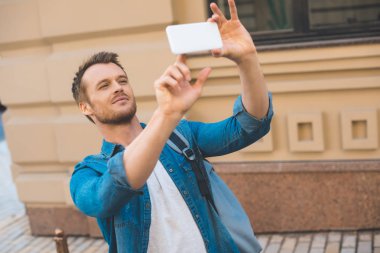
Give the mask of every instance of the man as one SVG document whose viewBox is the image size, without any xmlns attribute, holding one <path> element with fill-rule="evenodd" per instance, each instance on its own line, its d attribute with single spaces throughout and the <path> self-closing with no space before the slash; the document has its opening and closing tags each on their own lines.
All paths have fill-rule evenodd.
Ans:
<svg viewBox="0 0 380 253">
<path fill-rule="evenodd" d="M 242 86 L 242 96 L 237 99 L 234 108 L 234 115 L 223 121 L 208 124 L 181 120 L 185 114 L 200 96 L 202 87 L 210 73 L 210 67 L 201 70 L 195 83 L 191 84 L 190 72 L 182 55 L 154 83 L 158 106 L 147 126 L 140 123 L 135 114 L 136 106 L 134 95 L 126 73 L 118 61 L 116 54 L 103 52 L 96 54 L 80 67 L 74 79 L 72 91 L 81 111 L 97 126 L 104 139 L 101 153 L 87 157 L 77 165 L 71 179 L 71 193 L 75 204 L 81 211 L 90 216 L 96 217 L 105 239 L 109 243 L 109 252 L 239 252 L 238 247 L 216 212 L 212 212 L 208 203 L 201 195 L 198 188 L 194 187 L 197 183 L 190 165 L 182 155 L 175 152 L 166 143 L 174 128 L 189 140 L 193 140 L 204 157 L 217 156 L 233 152 L 251 144 L 267 133 L 272 115 L 271 102 L 259 64 L 255 47 L 249 34 L 239 21 L 234 0 L 229 0 L 231 19 L 227 20 L 215 3 L 210 5 L 214 15 L 207 21 L 217 23 L 223 40 L 223 48 L 210 52 L 216 57 L 226 57 L 236 63 L 239 70 Z"/>
</svg>

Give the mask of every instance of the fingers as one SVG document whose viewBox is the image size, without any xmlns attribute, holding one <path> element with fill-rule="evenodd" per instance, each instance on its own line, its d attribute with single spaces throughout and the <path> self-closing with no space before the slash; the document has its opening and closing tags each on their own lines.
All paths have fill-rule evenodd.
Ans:
<svg viewBox="0 0 380 253">
<path fill-rule="evenodd" d="M 219 16 L 220 23 L 221 21 L 222 23 L 227 21 L 227 20 L 223 13 L 219 8 L 216 3 L 212 3 L 211 2 L 210 7 L 214 15 L 215 14 Z"/>
<path fill-rule="evenodd" d="M 222 24 L 219 15 L 215 14 L 213 14 L 212 17 L 207 20 L 207 22 L 213 22 L 217 23 L 218 27 L 220 28 Z"/>
<path fill-rule="evenodd" d="M 193 85 L 194 88 L 198 88 L 201 89 L 208 78 L 210 74 L 212 69 L 209 67 L 203 69 L 198 73 L 196 82 Z"/>
<path fill-rule="evenodd" d="M 172 88 L 176 88 L 177 85 L 178 87 L 178 81 L 173 78 L 169 76 L 164 76 L 162 79 L 162 83 Z"/>
<path fill-rule="evenodd" d="M 160 89 L 164 87 L 174 91 L 174 90 L 179 91 L 188 85 L 193 86 L 193 88 L 197 89 L 201 89 L 204 84 L 208 78 L 208 77 L 211 72 L 211 68 L 209 67 L 203 69 L 198 73 L 196 82 L 192 85 L 191 85 L 189 81 L 185 82 L 183 81 L 185 81 L 184 77 L 181 72 L 176 66 L 172 65 L 167 70 L 164 75 L 162 75 L 159 79 L 155 81 L 155 84 L 156 88 L 160 88 Z"/>
<path fill-rule="evenodd" d="M 163 76 L 168 76 L 172 78 L 178 82 L 180 82 L 184 80 L 184 76 L 179 69 L 175 66 L 170 66 L 167 70 L 165 75 Z"/>
<path fill-rule="evenodd" d="M 223 49 L 213 49 L 212 51 L 211 49 L 211 54 L 215 57 L 222 57 L 224 54 Z"/>
<path fill-rule="evenodd" d="M 211 68 L 205 68 L 200 71 L 197 77 L 197 81 L 192 85 L 190 83 L 191 79 L 191 75 L 190 70 L 185 63 L 186 59 L 185 55 L 179 55 L 176 61 L 173 65 L 169 66 L 162 76 L 157 80 L 156 79 L 155 85 L 157 88 L 164 87 L 174 90 L 178 91 L 188 86 L 188 85 L 196 87 L 202 87 L 211 72 Z"/>
<path fill-rule="evenodd" d="M 219 23 L 220 20 L 218 15 L 217 14 L 213 14 L 210 18 L 208 18 L 207 22 L 214 22 Z"/>
<path fill-rule="evenodd" d="M 223 13 L 219 8 L 216 3 L 212 3 L 211 2 L 210 7 L 214 15 L 207 21 L 212 21 L 217 22 L 218 24 L 226 22 L 227 20 Z M 231 20 L 238 20 L 238 13 L 236 5 L 234 0 L 228 0 L 229 7 Z M 219 17 L 216 18 L 220 20 L 216 21 L 215 21 L 214 16 L 215 15 Z"/>
<path fill-rule="evenodd" d="M 191 79 L 191 74 L 189 69 L 187 65 L 186 64 L 186 56 L 184 55 L 180 55 L 177 57 L 177 61 L 174 64 L 175 67 L 178 68 L 178 69 L 185 79 L 185 80 L 190 81 Z"/>
<path fill-rule="evenodd" d="M 169 76 L 164 76 L 162 79 L 162 81 L 161 85 L 166 87 L 172 90 L 178 90 L 176 91 L 180 90 L 179 83 L 178 81 L 173 78 Z"/>
<path fill-rule="evenodd" d="M 229 7 L 230 11 L 231 20 L 238 20 L 238 14 L 236 5 L 234 0 L 228 0 Z"/>
<path fill-rule="evenodd" d="M 185 54 L 181 54 L 177 56 L 176 61 L 176 62 L 180 62 L 181 63 L 186 64 L 186 59 L 187 59 Z"/>
<path fill-rule="evenodd" d="M 172 65 L 168 67 L 162 76 L 155 82 L 155 86 L 160 87 L 166 87 L 174 90 L 178 90 L 181 89 L 181 84 L 182 86 L 184 82 L 189 82 L 191 79 L 190 71 L 188 67 L 183 63 L 184 61 L 184 56 L 180 56 L 182 57 L 178 57 L 176 62 Z"/>
</svg>

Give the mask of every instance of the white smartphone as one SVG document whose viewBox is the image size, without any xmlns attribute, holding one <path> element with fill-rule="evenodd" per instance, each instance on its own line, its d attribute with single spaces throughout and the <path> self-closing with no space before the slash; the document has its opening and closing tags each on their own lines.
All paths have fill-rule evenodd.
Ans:
<svg viewBox="0 0 380 253">
<path fill-rule="evenodd" d="M 198 54 L 202 53 L 207 52 L 212 49 L 218 49 L 222 48 L 222 41 L 217 24 L 213 22 L 202 22 L 200 23 L 194 23 L 178 25 L 171 25 L 166 28 L 166 32 L 171 50 L 173 54 Z"/>
</svg>

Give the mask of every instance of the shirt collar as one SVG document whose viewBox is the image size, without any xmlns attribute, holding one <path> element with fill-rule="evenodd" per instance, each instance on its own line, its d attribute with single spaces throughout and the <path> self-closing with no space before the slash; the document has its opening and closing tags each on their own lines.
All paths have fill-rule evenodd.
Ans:
<svg viewBox="0 0 380 253">
<path fill-rule="evenodd" d="M 116 144 L 109 142 L 104 139 L 103 138 L 101 153 L 107 157 L 105 158 L 109 158 L 113 156 L 116 152 L 120 150 L 120 148 L 123 148 L 123 146 L 118 144 Z"/>
<path fill-rule="evenodd" d="M 103 139 L 101 151 L 102 154 L 106 156 L 106 158 L 110 158 L 111 157 L 116 153 L 119 151 L 124 149 L 124 147 L 122 145 L 109 142 L 104 139 Z M 143 128 L 145 128 L 146 124 L 142 123 L 140 123 Z"/>
</svg>

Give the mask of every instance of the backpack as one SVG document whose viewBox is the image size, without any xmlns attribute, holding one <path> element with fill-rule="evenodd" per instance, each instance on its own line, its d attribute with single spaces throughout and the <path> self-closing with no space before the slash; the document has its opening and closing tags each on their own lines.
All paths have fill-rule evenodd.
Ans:
<svg viewBox="0 0 380 253">
<path fill-rule="evenodd" d="M 248 217 L 241 205 L 236 197 L 224 182 L 214 171 L 211 164 L 204 159 L 199 149 L 195 144 L 193 150 L 188 141 L 180 132 L 175 129 L 166 143 L 175 151 L 180 154 L 184 155 L 190 164 L 198 182 L 198 186 L 202 195 L 206 199 L 210 206 L 214 209 L 236 244 L 240 252 L 245 253 L 259 253 L 262 249 L 254 234 Z"/>
</svg>

